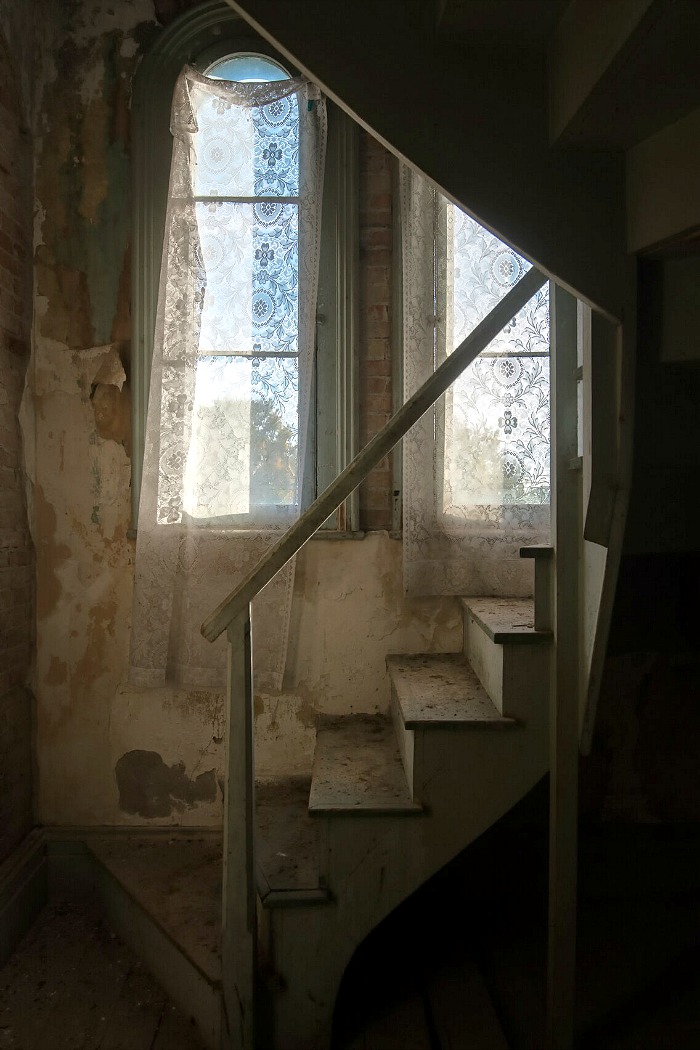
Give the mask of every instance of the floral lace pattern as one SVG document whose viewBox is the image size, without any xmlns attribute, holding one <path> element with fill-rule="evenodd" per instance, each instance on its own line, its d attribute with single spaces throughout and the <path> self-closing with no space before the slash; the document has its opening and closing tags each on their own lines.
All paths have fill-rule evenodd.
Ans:
<svg viewBox="0 0 700 1050">
<path fill-rule="evenodd" d="M 317 90 L 301 78 L 255 85 L 210 79 L 186 67 L 177 83 L 172 107 L 173 157 L 151 379 L 137 545 L 130 680 L 146 686 L 172 680 L 188 687 L 221 688 L 224 682 L 225 644 L 208 644 L 199 633 L 200 623 L 236 585 L 298 512 L 313 356 L 323 162 L 325 147 L 325 106 Z M 286 567 L 254 601 L 256 684 L 262 689 L 282 686 L 294 567 Z"/>
<path fill-rule="evenodd" d="M 542 290 L 519 312 L 404 440 L 404 550 L 406 587 L 410 593 L 520 595 L 530 593 L 532 569 L 518 557 L 521 544 L 547 542 L 549 526 L 549 314 L 547 289 Z M 407 397 L 455 349 L 528 269 L 530 264 L 408 170 L 402 175 L 405 375 Z"/>
</svg>

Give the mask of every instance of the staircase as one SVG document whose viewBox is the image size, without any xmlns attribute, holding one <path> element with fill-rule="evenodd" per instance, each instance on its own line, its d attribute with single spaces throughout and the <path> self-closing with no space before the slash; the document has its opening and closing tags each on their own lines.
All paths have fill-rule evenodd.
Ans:
<svg viewBox="0 0 700 1050">
<path fill-rule="evenodd" d="M 256 1044 L 286 1050 L 321 1050 L 329 1045 L 336 995 L 348 962 L 365 937 L 395 908 L 521 799 L 547 771 L 549 689 L 552 631 L 538 624 L 533 600 L 462 598 L 464 630 L 462 653 L 387 655 L 392 697 L 390 713 L 319 717 L 311 779 L 292 778 L 257 786 L 256 801 L 257 979 Z M 222 985 L 220 886 L 222 845 L 220 836 L 156 836 L 93 840 L 89 844 L 109 919 L 138 951 L 175 1000 L 195 1019 L 210 1050 L 239 1045 L 234 1037 L 229 1043 Z M 539 547 L 535 565 L 539 595 L 548 591 L 552 549 Z"/>
<path fill-rule="evenodd" d="M 463 598 L 464 645 L 462 654 L 389 654 L 387 664 L 392 686 L 391 716 L 352 715 L 319 722 L 307 813 L 299 813 L 300 827 L 307 823 L 317 826 L 318 878 L 309 883 L 309 863 L 299 863 L 300 877 L 262 897 L 260 938 L 268 972 L 274 976 L 265 989 L 268 1007 L 261 1012 L 273 1021 L 265 1044 L 290 1050 L 328 1046 L 335 997 L 344 971 L 356 947 L 386 915 L 517 802 L 546 772 L 551 631 L 535 628 L 534 604 L 528 600 Z M 548 560 L 535 563 L 546 573 Z"/>
</svg>

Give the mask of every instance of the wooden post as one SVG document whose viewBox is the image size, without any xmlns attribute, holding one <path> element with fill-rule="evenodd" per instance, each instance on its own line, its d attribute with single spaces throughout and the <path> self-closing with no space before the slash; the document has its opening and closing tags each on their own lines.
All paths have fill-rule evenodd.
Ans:
<svg viewBox="0 0 700 1050">
<path fill-rule="evenodd" d="M 551 388 L 553 396 L 552 440 L 552 512 L 555 566 L 554 601 L 554 638 L 550 709 L 550 775 L 549 908 L 546 1050 L 572 1050 L 574 1039 L 577 874 L 579 627 L 579 548 L 582 525 L 580 472 L 571 468 L 577 456 L 577 304 L 575 296 L 552 284 L 550 300 L 551 318 Z"/>
<path fill-rule="evenodd" d="M 222 986 L 224 1015 L 222 1019 L 222 1050 L 254 1050 L 255 973 L 257 956 L 256 897 L 254 862 L 255 793 L 251 633 L 250 608 L 231 621 L 228 630 L 227 715 L 227 771 L 225 793 L 223 891 L 222 910 Z"/>
</svg>

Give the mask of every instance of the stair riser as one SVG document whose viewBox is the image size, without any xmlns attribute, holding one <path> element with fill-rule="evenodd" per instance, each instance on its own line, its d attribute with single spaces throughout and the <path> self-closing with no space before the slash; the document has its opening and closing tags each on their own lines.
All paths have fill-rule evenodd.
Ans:
<svg viewBox="0 0 700 1050">
<path fill-rule="evenodd" d="M 527 722 L 532 716 L 533 705 L 547 707 L 549 692 L 550 666 L 550 646 L 543 644 L 525 644 L 521 642 L 500 644 L 494 643 L 474 619 L 465 613 L 464 652 L 472 667 L 498 711 L 502 714 Z"/>
<path fill-rule="evenodd" d="M 411 798 L 415 803 L 420 803 L 419 792 L 416 791 L 416 786 L 420 784 L 421 779 L 422 733 L 406 728 L 404 723 L 395 689 L 392 684 L 391 697 L 391 712 L 394 729 Z"/>
</svg>

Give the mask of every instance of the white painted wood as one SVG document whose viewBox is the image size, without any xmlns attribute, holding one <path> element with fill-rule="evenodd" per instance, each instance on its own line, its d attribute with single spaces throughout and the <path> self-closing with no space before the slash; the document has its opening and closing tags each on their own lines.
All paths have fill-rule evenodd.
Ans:
<svg viewBox="0 0 700 1050">
<path fill-rule="evenodd" d="M 407 729 L 403 717 L 398 697 L 392 681 L 391 700 L 391 713 L 394 730 L 404 771 L 410 794 L 412 800 L 417 801 L 414 785 L 420 778 L 420 761 L 422 749 L 422 734 L 416 734 L 413 729 Z"/>
<path fill-rule="evenodd" d="M 416 741 L 422 740 L 424 751 L 416 792 L 426 810 L 420 819 L 378 814 L 328 815 L 328 882 L 333 902 L 325 907 L 289 909 L 272 914 L 272 964 L 284 991 L 274 995 L 270 1009 L 279 1041 L 267 1043 L 291 1050 L 324 1050 L 328 1045 L 329 1016 L 344 967 L 358 944 L 389 912 L 500 817 L 545 774 L 547 766 L 547 706 L 534 704 L 522 724 L 507 730 L 439 728 L 434 726 L 414 732 Z M 545 654 L 545 647 L 518 647 L 524 652 Z"/>
<path fill-rule="evenodd" d="M 550 808 L 549 907 L 546 1046 L 550 1050 L 572 1050 L 574 1039 L 574 1007 L 576 940 L 576 892 L 578 785 L 579 597 L 579 537 L 581 533 L 581 498 L 580 475 L 568 469 L 577 449 L 577 300 L 558 286 L 550 285 L 552 347 L 551 351 L 552 429 L 552 512 L 555 558 L 554 638 L 550 708 Z"/>
<path fill-rule="evenodd" d="M 499 713 L 503 714 L 503 651 L 502 646 L 495 644 L 483 628 L 478 620 L 470 615 L 467 598 L 463 602 L 464 634 L 464 654 Z"/>
<path fill-rule="evenodd" d="M 551 642 L 551 632 L 539 631 L 534 627 L 534 605 L 531 599 L 501 599 L 463 598 L 464 632 L 464 653 L 485 690 L 500 713 L 518 719 L 525 717 L 534 709 L 546 708 L 549 694 L 549 662 L 548 649 Z"/>
<path fill-rule="evenodd" d="M 618 478 L 618 414 L 620 377 L 621 327 L 612 324 L 599 314 L 593 314 L 589 324 L 578 325 L 583 331 L 583 491 L 584 536 L 587 540 L 607 546 L 609 537 Z M 591 314 L 585 306 L 580 306 L 579 313 Z"/>
<path fill-rule="evenodd" d="M 534 559 L 534 630 L 551 632 L 553 621 L 553 548 L 548 545 L 534 545 L 520 549 L 520 557 Z"/>
<path fill-rule="evenodd" d="M 502 716 L 494 706 L 472 669 L 461 654 L 409 654 L 387 656 L 387 665 L 401 712 L 403 723 L 409 729 L 426 731 L 430 729 L 469 728 L 487 728 L 500 729 L 512 726 L 513 720 Z"/>
<path fill-rule="evenodd" d="M 581 621 L 581 646 L 579 704 L 580 725 L 582 724 L 584 713 L 591 699 L 596 671 L 594 661 L 600 621 L 601 605 L 609 560 L 609 552 L 607 547 L 593 543 L 582 538 L 581 543 L 580 617 Z"/>
<path fill-rule="evenodd" d="M 214 641 L 252 600 L 255 596 L 299 550 L 328 517 L 364 479 L 368 474 L 473 361 L 518 310 L 525 305 L 546 280 L 542 274 L 533 267 L 520 280 L 399 410 L 297 521 L 266 554 L 239 585 L 202 624 L 202 633 L 210 641 Z"/>
<path fill-rule="evenodd" d="M 224 1015 L 222 1035 L 222 1050 L 255 1050 L 255 978 L 257 963 L 255 852 L 255 791 L 251 633 L 250 611 L 247 607 L 228 626 L 227 719 L 227 767 L 224 821 L 224 855 L 222 921 L 222 984 Z"/>
<path fill-rule="evenodd" d="M 631 320 L 622 327 L 615 341 L 619 349 L 619 370 L 618 399 L 614 409 L 615 416 L 617 457 L 615 489 L 608 531 L 607 551 L 596 550 L 595 545 L 585 540 L 581 554 L 584 576 L 582 584 L 583 659 L 586 663 L 579 700 L 580 747 L 583 754 L 589 753 L 594 731 L 598 697 L 603 674 L 619 569 L 623 546 L 632 475 L 634 423 L 634 386 L 636 339 L 636 260 L 631 258 L 628 263 L 626 278 L 627 307 L 625 314 Z"/>
<path fill-rule="evenodd" d="M 221 1050 L 231 1045 L 222 1036 L 222 1027 L 226 1024 L 222 1009 L 221 985 L 207 977 L 172 938 L 166 934 L 158 921 L 128 891 L 119 879 L 106 867 L 99 863 L 96 867 L 96 887 L 107 920 L 124 942 L 135 951 L 148 969 L 187 1016 L 194 1018 L 198 1030 L 208 1050 Z"/>
<path fill-rule="evenodd" d="M 349 816 L 372 814 L 421 815 L 423 809 L 412 800 L 391 722 L 382 716 L 349 716 L 328 721 L 318 727 L 308 812 Z"/>
<path fill-rule="evenodd" d="M 535 626 L 535 613 L 533 600 L 528 598 L 478 598 L 462 598 L 463 603 L 468 609 L 470 617 L 476 621 L 491 640 L 498 644 L 504 643 L 515 644 L 536 644 L 547 643 L 550 639 L 550 632 L 539 631 Z"/>
</svg>

